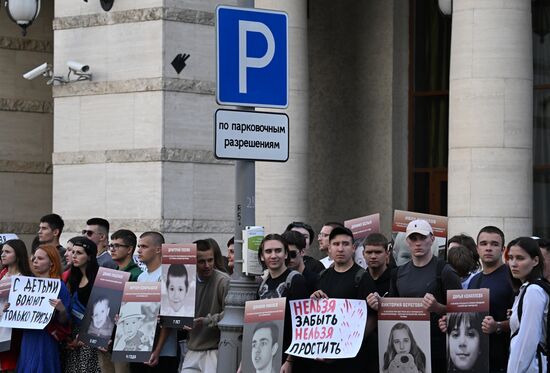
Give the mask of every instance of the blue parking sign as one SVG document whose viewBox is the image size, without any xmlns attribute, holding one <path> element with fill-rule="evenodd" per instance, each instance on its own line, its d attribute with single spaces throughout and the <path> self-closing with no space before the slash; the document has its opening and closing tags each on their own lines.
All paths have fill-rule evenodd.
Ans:
<svg viewBox="0 0 550 373">
<path fill-rule="evenodd" d="M 219 6 L 216 11 L 217 19 L 216 24 L 217 46 L 217 83 L 216 98 L 218 103 L 222 105 L 251 106 L 284 108 L 288 106 L 289 79 L 288 66 L 288 18 L 286 13 L 275 11 Z"/>
</svg>

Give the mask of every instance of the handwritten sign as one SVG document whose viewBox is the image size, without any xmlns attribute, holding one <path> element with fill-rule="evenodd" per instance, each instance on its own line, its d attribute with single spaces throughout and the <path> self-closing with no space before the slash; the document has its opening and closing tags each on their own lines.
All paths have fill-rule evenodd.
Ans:
<svg viewBox="0 0 550 373">
<path fill-rule="evenodd" d="M 60 279 L 40 278 L 21 276 L 13 276 L 11 279 L 11 285 L 9 297 L 10 308 L 3 313 L 0 323 L 0 327 L 6 327 L 26 329 L 44 329 L 49 322 L 55 309 L 49 303 L 49 299 L 57 299 L 61 286 Z"/>
<path fill-rule="evenodd" d="M 6 242 L 13 239 L 18 239 L 18 237 L 16 234 L 10 233 L 0 233 L 0 245 L 1 245 Z"/>
<path fill-rule="evenodd" d="M 351 358 L 356 356 L 361 346 L 367 318 L 367 308 L 365 300 L 345 299 L 305 299 L 290 302 L 292 321 L 292 342 L 285 353 L 306 358 Z"/>
</svg>

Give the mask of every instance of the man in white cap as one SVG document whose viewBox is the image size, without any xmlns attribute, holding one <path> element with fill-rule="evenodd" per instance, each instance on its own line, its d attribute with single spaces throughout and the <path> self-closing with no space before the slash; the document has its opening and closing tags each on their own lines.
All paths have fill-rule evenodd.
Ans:
<svg viewBox="0 0 550 373">
<path fill-rule="evenodd" d="M 431 320 L 431 340 L 432 372 L 446 372 L 445 334 L 441 333 L 438 326 L 438 320 L 441 315 L 446 312 L 446 290 L 462 289 L 460 278 L 448 264 L 434 256 L 431 250 L 434 239 L 432 227 L 427 221 L 419 219 L 409 222 L 406 231 L 406 239 L 411 255 L 411 261 L 399 267 L 395 277 L 391 280 L 389 296 L 394 297 L 404 297 L 423 298 L 423 307 L 430 312 Z M 374 309 L 378 309 L 379 294 L 374 293 L 368 295 L 367 302 Z"/>
</svg>

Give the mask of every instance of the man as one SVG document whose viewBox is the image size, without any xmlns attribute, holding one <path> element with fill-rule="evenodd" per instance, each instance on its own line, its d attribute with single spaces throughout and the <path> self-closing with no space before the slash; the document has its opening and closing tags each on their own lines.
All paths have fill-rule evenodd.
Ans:
<svg viewBox="0 0 550 373">
<path fill-rule="evenodd" d="M 49 214 L 44 216 L 40 220 L 38 234 L 38 238 L 39 244 L 50 244 L 56 246 L 60 256 L 62 264 L 63 270 L 65 269 L 67 265 L 65 257 L 65 248 L 61 245 L 59 240 L 62 233 L 64 226 L 64 222 L 60 215 L 54 214 Z"/>
<path fill-rule="evenodd" d="M 399 267 L 396 274 L 391 280 L 389 295 L 393 297 L 402 297 L 423 298 L 423 308 L 430 313 L 431 331 L 431 359 L 433 372 L 446 372 L 445 335 L 440 331 L 438 322 L 440 315 L 446 313 L 446 296 L 447 290 L 462 289 L 460 279 L 450 266 L 433 255 L 431 247 L 435 239 L 431 225 L 427 221 L 418 219 L 410 222 L 406 230 L 406 240 L 411 256 L 411 261 Z M 379 293 L 369 294 L 367 300 L 370 306 L 378 310 Z"/>
<path fill-rule="evenodd" d="M 227 243 L 227 263 L 228 273 L 232 275 L 234 268 L 234 251 L 235 253 L 234 246 L 234 237 L 231 237 Z"/>
<path fill-rule="evenodd" d="M 302 274 L 305 280 L 308 296 L 314 292 L 319 275 L 308 268 L 306 268 L 303 259 L 305 252 L 305 248 L 306 242 L 304 237 L 301 233 L 294 231 L 286 231 L 282 236 L 288 245 L 288 254 L 289 256 L 288 269 L 295 270 Z"/>
<path fill-rule="evenodd" d="M 308 254 L 311 242 L 314 236 L 314 232 L 311 226 L 305 223 L 301 222 L 291 222 L 287 227 L 285 231 L 295 231 L 303 234 L 306 242 L 305 253 Z M 316 273 L 320 273 L 324 268 L 323 264 L 322 264 L 316 259 L 306 254 L 303 258 L 305 266 L 311 270 Z"/>
<path fill-rule="evenodd" d="M 253 333 L 251 347 L 251 357 L 253 365 L 257 373 L 278 373 L 273 365 L 273 360 L 279 348 L 278 338 L 279 334 L 278 327 L 272 322 L 263 322 L 256 325 Z"/>
<path fill-rule="evenodd" d="M 312 294 L 311 298 L 365 299 L 369 293 L 375 292 L 375 288 L 371 279 L 365 275 L 366 271 L 354 262 L 355 248 L 353 244 L 354 240 L 352 232 L 348 228 L 336 227 L 331 232 L 329 238 L 329 254 L 334 261 L 334 265 L 323 271 L 317 284 L 317 290 Z M 365 342 L 356 357 L 352 359 L 336 359 L 329 362 L 319 361 L 313 361 L 311 371 L 320 372 L 373 372 L 378 370 L 372 368 L 372 364 L 366 362 Z M 365 334 L 365 338 L 369 336 L 376 326 L 376 314 L 369 306 Z"/>
<path fill-rule="evenodd" d="M 544 276 L 546 280 L 550 281 L 550 240 L 545 239 L 540 237 L 537 241 L 538 243 L 544 258 Z"/>
<path fill-rule="evenodd" d="M 130 363 L 130 369 L 132 373 L 155 372 L 165 373 L 177 371 L 178 366 L 177 351 L 177 333 L 176 329 L 162 328 L 157 327 L 157 335 L 159 336 L 154 345 L 149 361 L 145 363 Z M 137 250 L 139 259 L 146 266 L 147 270 L 140 274 L 137 281 L 140 282 L 156 282 L 160 281 L 161 275 L 161 265 L 162 245 L 165 241 L 163 235 L 157 232 L 150 231 L 142 234 L 139 239 Z"/>
<path fill-rule="evenodd" d="M 111 257 L 117 265 L 116 269 L 130 273 L 130 277 L 129 281 L 136 281 L 142 272 L 133 259 L 134 252 L 137 242 L 137 237 L 132 231 L 124 229 L 115 231 L 111 236 L 111 242 L 109 245 Z"/>
<path fill-rule="evenodd" d="M 87 237 L 97 245 L 97 261 L 99 266 L 114 269 L 118 266 L 116 263 L 111 257 L 108 252 L 109 222 L 102 218 L 91 218 L 86 222 L 87 226 L 82 232 L 82 235 Z"/>
<path fill-rule="evenodd" d="M 224 303 L 229 287 L 229 276 L 214 268 L 214 259 L 215 253 L 206 240 L 195 241 L 197 249 L 197 280 L 195 310 L 195 317 L 192 328 L 185 326 L 185 330 L 190 331 L 187 343 L 188 349 L 182 368 L 182 373 L 209 372 L 216 372 L 218 359 L 218 346 L 220 338 L 220 331 L 217 324 L 223 317 Z"/>
<path fill-rule="evenodd" d="M 503 262 L 503 256 L 505 240 L 503 231 L 493 226 L 485 226 L 479 232 L 477 238 L 477 251 L 482 263 L 482 271 L 473 277 L 469 283 L 469 289 L 475 289 L 488 288 L 490 300 L 489 315 L 485 317 L 482 323 L 482 331 L 489 335 L 489 364 L 491 372 L 506 372 L 510 339 L 509 332 L 509 322 L 507 318 L 507 310 L 512 308 L 514 296 L 509 268 Z"/>
<path fill-rule="evenodd" d="M 329 237 L 332 230 L 336 227 L 342 227 L 343 225 L 339 223 L 335 222 L 326 222 L 322 227 L 318 235 L 319 251 L 326 256 L 319 261 L 324 265 L 325 268 L 329 268 L 333 261 L 328 254 L 329 244 Z"/>
</svg>

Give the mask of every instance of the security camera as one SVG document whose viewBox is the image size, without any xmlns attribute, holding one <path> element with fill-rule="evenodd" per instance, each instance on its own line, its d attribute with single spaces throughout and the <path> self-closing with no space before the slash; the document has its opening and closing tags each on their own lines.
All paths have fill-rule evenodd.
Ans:
<svg viewBox="0 0 550 373">
<path fill-rule="evenodd" d="M 76 73 L 85 73 L 89 71 L 89 65 L 87 65 L 74 61 L 67 61 L 67 66 L 68 66 L 70 70 L 74 71 Z"/>
<path fill-rule="evenodd" d="M 50 75 L 48 75 L 51 71 L 51 67 L 47 64 L 49 63 L 45 63 L 24 74 L 23 77 L 28 80 L 32 80 L 41 75 L 48 76 Z"/>
</svg>

